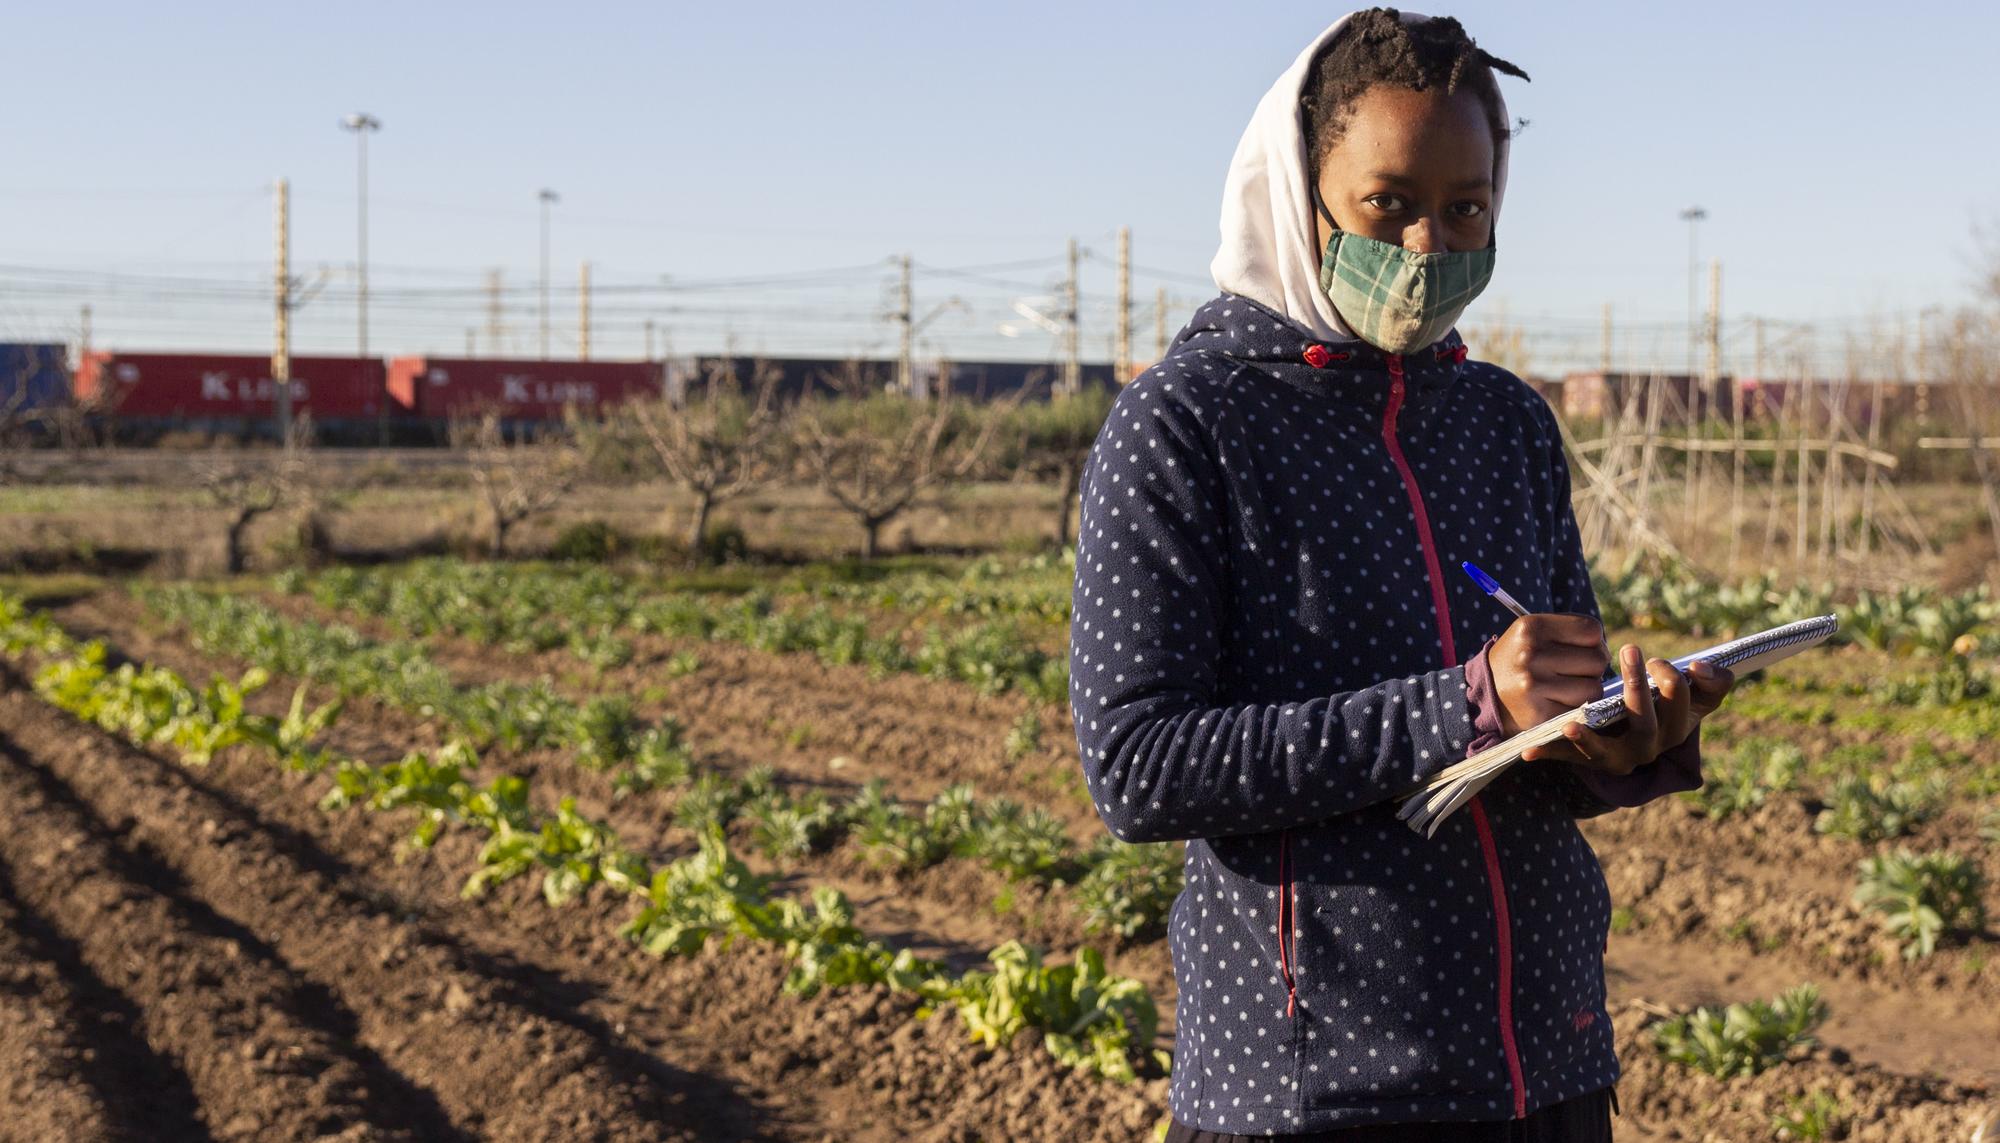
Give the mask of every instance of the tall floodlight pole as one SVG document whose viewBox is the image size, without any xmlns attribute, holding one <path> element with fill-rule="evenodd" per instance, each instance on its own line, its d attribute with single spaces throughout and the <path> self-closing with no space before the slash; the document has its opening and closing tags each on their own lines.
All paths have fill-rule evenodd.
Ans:
<svg viewBox="0 0 2000 1143">
<path fill-rule="evenodd" d="M 357 145 L 357 360 L 364 363 L 368 358 L 368 329 L 369 307 L 367 263 L 367 142 L 369 134 L 380 129 L 381 121 L 366 113 L 353 113 L 341 120 L 341 128 L 356 134 Z M 386 407 L 378 396 L 378 444 L 386 444 Z"/>
<path fill-rule="evenodd" d="M 1694 377 L 1697 339 L 1696 332 L 1698 258 L 1698 223 L 1707 217 L 1707 210 L 1697 205 L 1682 210 L 1678 216 L 1689 224 L 1689 242 L 1687 320 L 1687 348 L 1686 373 L 1690 378 Z"/>
<path fill-rule="evenodd" d="M 560 200 L 555 191 L 545 188 L 538 193 L 541 210 L 540 248 L 540 360 L 549 360 L 550 316 L 549 299 L 550 207 Z"/>
</svg>

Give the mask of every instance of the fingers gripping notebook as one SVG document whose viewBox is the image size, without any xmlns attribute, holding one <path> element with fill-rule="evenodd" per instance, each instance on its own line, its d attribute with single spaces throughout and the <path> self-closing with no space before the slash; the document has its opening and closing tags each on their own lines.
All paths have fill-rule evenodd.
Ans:
<svg viewBox="0 0 2000 1143">
<path fill-rule="evenodd" d="M 1595 730 L 1609 726 L 1625 716 L 1623 679 L 1606 683 L 1601 697 L 1524 730 L 1449 767 L 1406 794 L 1398 816 L 1418 832 L 1432 837 L 1443 821 L 1472 798 L 1530 748 L 1557 740 L 1568 723 L 1576 720 Z M 1733 671 L 1738 677 L 1822 643 L 1838 628 L 1835 615 L 1824 615 L 1790 623 L 1727 641 L 1671 660 L 1674 667 L 1683 672 L 1698 659 Z M 1657 699 L 1657 686 L 1649 679 L 1647 684 Z"/>
</svg>

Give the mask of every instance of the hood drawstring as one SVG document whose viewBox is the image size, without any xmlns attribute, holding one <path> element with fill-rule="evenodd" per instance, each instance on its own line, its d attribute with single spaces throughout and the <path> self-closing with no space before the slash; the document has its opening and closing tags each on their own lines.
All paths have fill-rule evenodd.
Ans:
<svg viewBox="0 0 2000 1143">
<path fill-rule="evenodd" d="M 1351 353 L 1331 351 L 1326 346 L 1319 344 L 1311 344 L 1305 348 L 1302 355 L 1305 362 L 1315 368 L 1324 368 L 1333 362 L 1343 362 L 1350 359 Z"/>
<path fill-rule="evenodd" d="M 1282 973 L 1287 989 L 1287 1017 L 1294 1016 L 1296 1007 L 1295 950 L 1293 943 L 1293 932 L 1296 926 L 1290 858 L 1291 830 L 1281 831 L 1279 855 L 1279 894 L 1277 927 L 1278 949 Z"/>
<path fill-rule="evenodd" d="M 1349 361 L 1353 355 L 1348 352 L 1330 350 L 1322 344 L 1315 343 L 1307 345 L 1302 353 L 1303 362 L 1315 368 L 1326 368 L 1330 363 Z M 1440 361 L 1448 360 L 1462 365 L 1468 358 L 1468 349 L 1463 343 L 1454 347 L 1439 345 L 1434 352 L 1434 357 Z M 1392 360 L 1399 355 L 1389 355 Z"/>
</svg>

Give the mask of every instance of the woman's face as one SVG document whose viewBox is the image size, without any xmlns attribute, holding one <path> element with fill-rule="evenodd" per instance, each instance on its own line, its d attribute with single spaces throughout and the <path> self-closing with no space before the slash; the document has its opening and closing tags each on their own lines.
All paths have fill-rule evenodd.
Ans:
<svg viewBox="0 0 2000 1143">
<path fill-rule="evenodd" d="M 1471 92 L 1422 91 L 1376 83 L 1355 99 L 1343 136 L 1324 157 L 1318 183 L 1321 196 L 1342 230 L 1398 245 L 1415 253 L 1431 253 L 1484 249 L 1492 238 L 1494 136 L 1479 98 Z M 1323 251 L 1333 232 L 1316 210 L 1319 249 Z"/>
</svg>

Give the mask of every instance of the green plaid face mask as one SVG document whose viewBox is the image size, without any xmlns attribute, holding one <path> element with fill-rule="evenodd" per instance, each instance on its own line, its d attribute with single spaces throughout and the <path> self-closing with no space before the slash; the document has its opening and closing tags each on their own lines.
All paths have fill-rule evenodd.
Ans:
<svg viewBox="0 0 2000 1143">
<path fill-rule="evenodd" d="M 1495 263 L 1495 246 L 1480 250 L 1425 254 L 1412 252 L 1398 245 L 1339 230 L 1314 188 L 1316 204 L 1334 232 L 1325 249 L 1319 280 L 1339 315 L 1360 339 L 1388 353 L 1407 354 L 1443 339 L 1464 311 L 1489 283 Z"/>
</svg>

